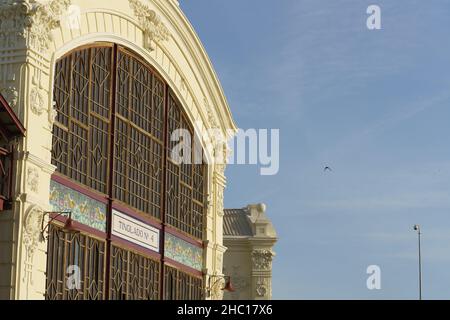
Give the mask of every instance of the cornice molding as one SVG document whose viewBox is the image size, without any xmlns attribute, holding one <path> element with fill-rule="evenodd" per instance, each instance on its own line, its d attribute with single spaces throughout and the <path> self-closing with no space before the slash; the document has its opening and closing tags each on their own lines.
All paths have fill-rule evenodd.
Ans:
<svg viewBox="0 0 450 320">
<path fill-rule="evenodd" d="M 155 3 L 171 21 L 178 21 L 179 23 L 173 26 L 181 37 L 186 40 L 184 43 L 190 55 L 193 59 L 193 63 L 199 67 L 200 76 L 205 80 L 206 91 L 211 98 L 211 102 L 217 107 L 216 112 L 220 125 L 223 130 L 228 129 L 237 130 L 236 124 L 234 122 L 223 89 L 210 59 L 199 37 L 189 21 L 182 11 L 179 5 L 175 5 L 175 1 L 159 0 L 153 0 Z"/>
<path fill-rule="evenodd" d="M 54 173 L 56 169 L 56 166 L 52 165 L 53 164 L 47 162 L 33 154 L 29 152 L 24 152 L 20 154 L 19 155 L 19 159 L 21 159 L 25 161 L 28 161 L 41 169 L 41 170 L 50 175 Z"/>
</svg>

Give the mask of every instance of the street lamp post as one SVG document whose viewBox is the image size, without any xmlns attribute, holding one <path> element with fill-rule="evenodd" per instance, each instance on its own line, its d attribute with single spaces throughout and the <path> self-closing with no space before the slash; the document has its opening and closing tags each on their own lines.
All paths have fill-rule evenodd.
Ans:
<svg viewBox="0 0 450 320">
<path fill-rule="evenodd" d="M 422 300 L 422 270 L 421 251 L 421 232 L 420 225 L 414 225 L 414 230 L 417 231 L 418 235 L 418 248 L 419 266 L 419 300 Z"/>
</svg>

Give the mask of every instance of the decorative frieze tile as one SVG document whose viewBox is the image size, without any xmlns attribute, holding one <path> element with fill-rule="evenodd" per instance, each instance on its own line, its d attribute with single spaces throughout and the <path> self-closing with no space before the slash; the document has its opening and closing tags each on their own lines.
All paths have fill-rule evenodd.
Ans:
<svg viewBox="0 0 450 320">
<path fill-rule="evenodd" d="M 52 180 L 50 184 L 50 204 L 54 211 L 72 211 L 72 219 L 78 222 L 103 232 L 106 232 L 106 205 L 81 193 L 74 190 Z"/>
<path fill-rule="evenodd" d="M 203 266 L 203 252 L 202 248 L 197 247 L 169 233 L 165 233 L 165 257 L 169 258 L 177 262 L 196 270 L 201 271 Z"/>
</svg>

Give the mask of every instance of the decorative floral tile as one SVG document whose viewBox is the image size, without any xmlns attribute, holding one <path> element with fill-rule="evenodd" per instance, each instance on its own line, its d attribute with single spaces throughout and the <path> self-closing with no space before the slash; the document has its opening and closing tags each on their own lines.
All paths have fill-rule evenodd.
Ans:
<svg viewBox="0 0 450 320">
<path fill-rule="evenodd" d="M 197 247 L 169 233 L 165 233 L 165 257 L 169 258 L 177 262 L 199 271 L 203 270 L 202 269 L 203 263 L 203 252 L 202 248 Z"/>
<path fill-rule="evenodd" d="M 50 203 L 54 211 L 72 211 L 72 219 L 78 222 L 103 232 L 106 232 L 106 205 L 85 195 L 52 180 L 50 186 Z"/>
</svg>

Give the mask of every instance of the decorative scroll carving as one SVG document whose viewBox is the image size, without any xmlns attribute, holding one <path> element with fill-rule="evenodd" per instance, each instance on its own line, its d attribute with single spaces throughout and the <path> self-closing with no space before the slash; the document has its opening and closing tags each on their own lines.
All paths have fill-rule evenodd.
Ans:
<svg viewBox="0 0 450 320">
<path fill-rule="evenodd" d="M 27 256 L 32 256 L 39 242 L 40 234 L 40 228 L 42 223 L 43 215 L 43 211 L 37 207 L 33 207 L 26 216 L 24 220 L 24 237 L 23 242 L 27 251 Z"/>
<path fill-rule="evenodd" d="M 0 91 L 3 96 L 7 101 L 12 108 L 15 109 L 17 105 L 18 99 L 18 92 L 16 88 L 12 86 L 11 86 L 0 87 Z M 1 25 L 1 20 L 0 23 Z M 0 32 L 1 34 L 1 30 Z"/>
<path fill-rule="evenodd" d="M 225 280 L 222 278 L 218 278 L 213 276 L 211 279 L 212 279 L 213 283 L 211 290 L 211 299 L 214 300 L 221 300 L 223 299 L 223 295 L 224 293 L 222 289 L 223 288 L 225 284 Z"/>
<path fill-rule="evenodd" d="M 272 252 L 268 250 L 254 250 L 252 253 L 253 268 L 257 270 L 266 270 L 270 269 L 273 256 Z"/>
<path fill-rule="evenodd" d="M 150 9 L 147 5 L 143 4 L 140 0 L 129 0 L 130 6 L 133 10 L 139 22 L 144 34 L 144 47 L 148 50 L 153 51 L 155 48 L 154 43 L 158 43 L 169 39 L 169 31 L 155 11 Z"/>
<path fill-rule="evenodd" d="M 52 106 L 49 110 L 48 119 L 48 127 L 50 130 L 52 129 L 55 122 L 57 118 L 58 112 L 55 106 L 55 102 L 53 102 Z"/>
<path fill-rule="evenodd" d="M 70 0 L 52 0 L 42 3 L 35 0 L 18 0 L 20 1 L 5 0 L 0 5 L 0 46 L 6 48 L 17 47 L 20 42 L 35 49 L 39 52 L 46 52 L 49 48 L 50 44 L 53 39 L 52 31 L 56 28 L 60 26 L 61 16 L 67 9 L 70 4 Z"/>
<path fill-rule="evenodd" d="M 37 115 L 41 115 L 45 110 L 45 101 L 43 96 L 39 90 L 39 89 L 35 87 L 31 89 L 30 98 L 30 107 L 32 112 Z"/>
<path fill-rule="evenodd" d="M 264 297 L 267 295 L 269 290 L 268 287 L 267 279 L 263 278 L 259 278 L 257 281 L 255 290 L 258 297 Z"/>
<path fill-rule="evenodd" d="M 223 187 L 219 186 L 218 185 L 217 196 L 217 213 L 219 217 L 223 217 L 224 215 L 224 191 Z"/>
<path fill-rule="evenodd" d="M 232 153 L 232 151 L 227 142 L 225 142 L 222 137 L 220 141 L 215 143 L 215 169 L 217 173 L 223 176 L 225 175 L 225 172 L 228 161 Z"/>
<path fill-rule="evenodd" d="M 39 174 L 38 169 L 34 168 L 29 168 L 27 171 L 27 184 L 29 188 L 32 192 L 37 193 L 39 190 Z"/>
<path fill-rule="evenodd" d="M 23 282 L 27 282 L 33 284 L 32 278 L 33 268 L 33 257 L 39 243 L 40 237 L 40 228 L 42 223 L 43 215 L 43 211 L 38 207 L 32 207 L 28 212 L 24 219 L 23 228 L 23 243 L 25 247 L 26 254 L 25 261 L 25 272 L 22 279 Z"/>
<path fill-rule="evenodd" d="M 219 128 L 218 122 L 217 121 L 212 111 L 212 108 L 209 103 L 206 97 L 204 97 L 204 104 L 206 111 L 207 109 L 208 122 L 209 128 Z"/>
</svg>

